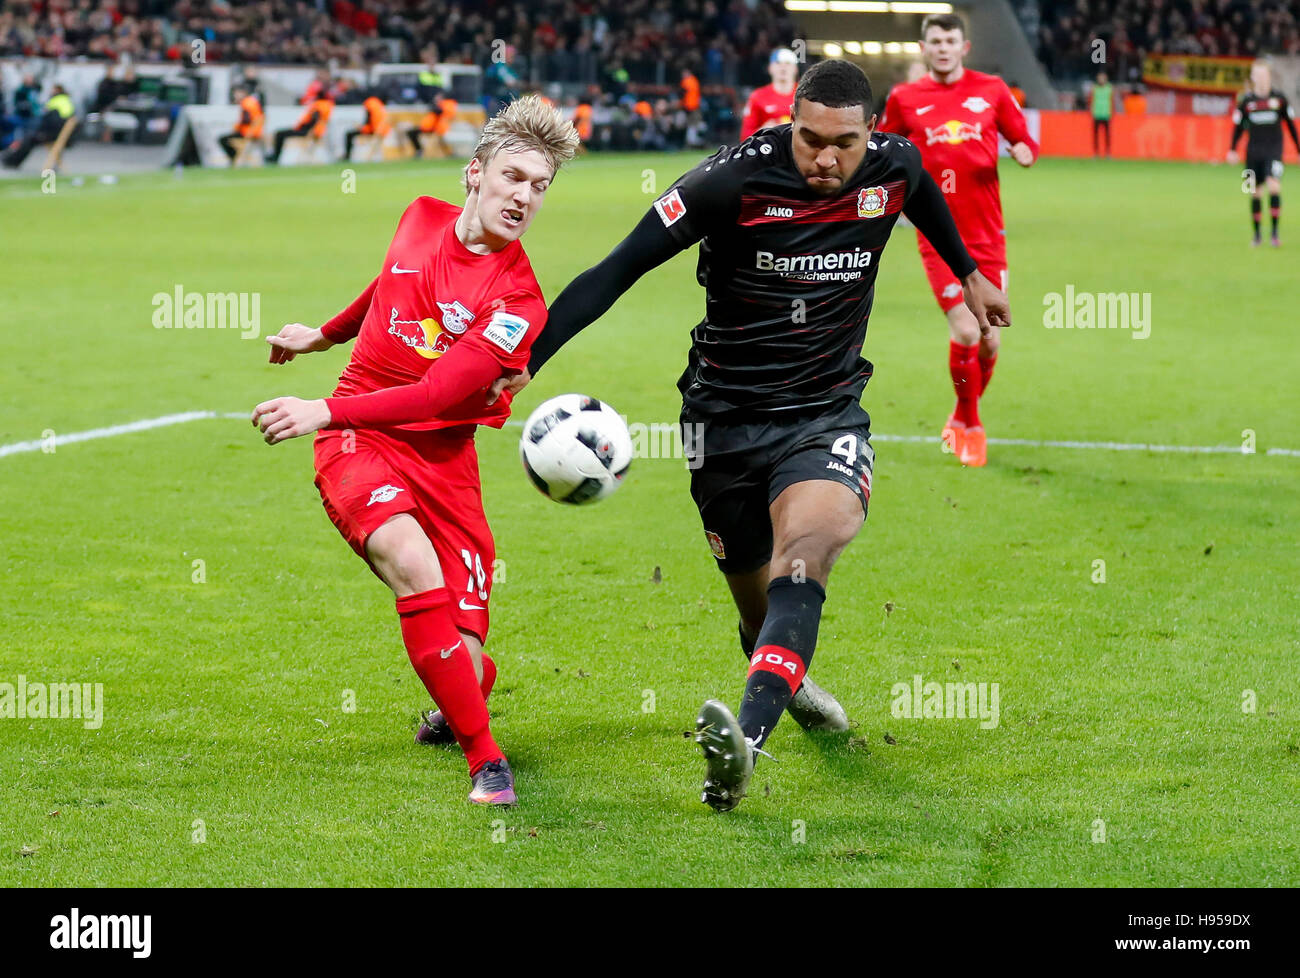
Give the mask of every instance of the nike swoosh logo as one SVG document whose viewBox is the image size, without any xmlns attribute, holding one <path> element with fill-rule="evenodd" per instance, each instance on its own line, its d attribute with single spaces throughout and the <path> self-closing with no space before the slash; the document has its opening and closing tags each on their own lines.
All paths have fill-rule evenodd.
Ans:
<svg viewBox="0 0 1300 978">
<path fill-rule="evenodd" d="M 916 114 L 919 116 L 924 114 L 934 108 L 933 104 L 916 109 Z"/>
<path fill-rule="evenodd" d="M 398 262 L 394 262 L 390 270 L 394 274 L 414 274 L 418 273 L 419 269 L 406 269 L 400 268 Z"/>
<path fill-rule="evenodd" d="M 461 598 L 459 602 L 459 606 L 461 610 L 486 610 L 484 606 L 466 604 L 466 599 Z"/>
<path fill-rule="evenodd" d="M 456 644 L 449 648 L 440 650 L 440 656 L 443 660 L 449 658 L 462 643 L 458 641 Z"/>
</svg>

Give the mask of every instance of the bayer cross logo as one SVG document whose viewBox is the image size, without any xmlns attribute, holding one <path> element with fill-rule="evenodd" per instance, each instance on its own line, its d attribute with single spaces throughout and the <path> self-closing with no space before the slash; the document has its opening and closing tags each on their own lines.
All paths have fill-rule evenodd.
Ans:
<svg viewBox="0 0 1300 978">
<path fill-rule="evenodd" d="M 876 186 L 861 189 L 858 196 L 857 205 L 858 216 L 864 218 L 875 218 L 884 213 L 888 200 L 888 191 L 882 186 Z"/>
</svg>

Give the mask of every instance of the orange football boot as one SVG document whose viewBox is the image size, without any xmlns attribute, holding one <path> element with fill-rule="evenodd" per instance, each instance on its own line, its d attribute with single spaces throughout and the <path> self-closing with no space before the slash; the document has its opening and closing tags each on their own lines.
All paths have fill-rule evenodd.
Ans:
<svg viewBox="0 0 1300 978">
<path fill-rule="evenodd" d="M 963 465 L 974 467 L 981 467 L 987 464 L 986 436 L 983 426 L 975 426 L 964 429 L 961 440 L 960 460 Z"/>
</svg>

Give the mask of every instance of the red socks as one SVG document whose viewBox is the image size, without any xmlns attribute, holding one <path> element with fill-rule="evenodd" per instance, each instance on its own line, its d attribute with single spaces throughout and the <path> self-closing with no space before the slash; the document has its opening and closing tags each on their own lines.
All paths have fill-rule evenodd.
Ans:
<svg viewBox="0 0 1300 978">
<path fill-rule="evenodd" d="M 986 358 L 982 356 L 978 357 L 981 379 L 980 394 L 982 396 L 987 387 L 992 375 L 998 357 L 995 353 L 993 356 Z"/>
<path fill-rule="evenodd" d="M 466 756 L 472 777 L 486 762 L 502 758 L 503 754 L 491 736 L 484 693 L 476 677 L 471 657 L 450 613 L 450 601 L 445 587 L 397 598 L 396 605 L 404 641 L 414 669 L 448 722 Z M 483 685 L 490 689 L 496 670 L 485 656 Z"/>
<path fill-rule="evenodd" d="M 957 405 L 953 415 L 954 420 L 969 427 L 979 426 L 978 400 L 981 389 L 981 366 L 978 356 L 978 344 L 967 346 L 950 340 L 949 366 L 957 399 Z"/>
<path fill-rule="evenodd" d="M 494 662 L 486 652 L 481 654 L 483 676 L 479 683 L 480 691 L 486 704 L 486 702 L 493 688 L 497 675 L 497 669 Z"/>
</svg>

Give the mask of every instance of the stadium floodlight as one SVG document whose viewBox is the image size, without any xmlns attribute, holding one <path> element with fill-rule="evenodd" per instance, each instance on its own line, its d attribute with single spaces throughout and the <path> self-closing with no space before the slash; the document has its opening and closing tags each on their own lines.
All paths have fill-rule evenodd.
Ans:
<svg viewBox="0 0 1300 978">
<path fill-rule="evenodd" d="M 884 46 L 885 53 L 896 54 L 903 52 L 903 46 L 901 42 L 891 41 L 893 42 L 887 42 Z"/>
<path fill-rule="evenodd" d="M 883 43 L 876 41 L 867 41 L 862 44 L 863 49 L 865 54 L 872 55 L 878 55 L 882 53 L 883 49 Z"/>
<path fill-rule="evenodd" d="M 862 54 L 862 43 L 855 41 L 845 41 L 843 44 L 843 48 L 848 54 L 857 55 Z"/>
<path fill-rule="evenodd" d="M 891 2 L 887 4 L 889 12 L 898 13 L 923 14 L 945 14 L 953 12 L 953 6 L 949 3 L 925 2 L 911 2 L 907 0 L 907 2 Z"/>
<path fill-rule="evenodd" d="M 839 44 L 834 42 L 825 42 L 823 45 L 823 54 L 828 57 L 833 58 L 838 58 L 843 54 L 843 50 Z"/>
<path fill-rule="evenodd" d="M 785 0 L 785 9 L 789 11 L 798 12 L 826 12 L 828 8 L 828 4 L 827 0 Z"/>
<path fill-rule="evenodd" d="M 889 3 L 878 0 L 830 0 L 828 6 L 829 12 L 850 13 L 883 13 L 889 10 Z"/>
</svg>

